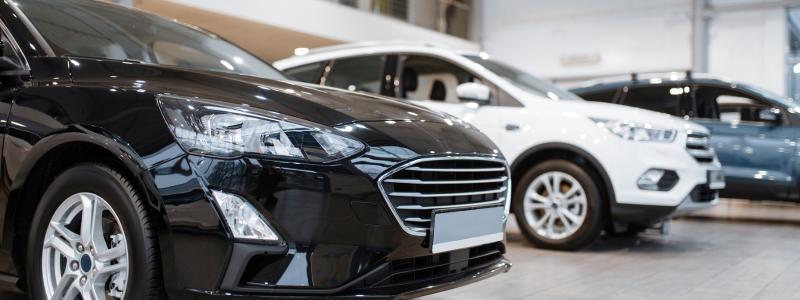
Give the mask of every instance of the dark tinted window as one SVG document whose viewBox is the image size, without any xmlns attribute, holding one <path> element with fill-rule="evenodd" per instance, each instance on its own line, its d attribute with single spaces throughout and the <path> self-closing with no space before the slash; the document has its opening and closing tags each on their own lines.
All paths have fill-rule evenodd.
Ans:
<svg viewBox="0 0 800 300">
<path fill-rule="evenodd" d="M 57 56 L 74 55 L 123 60 L 128 59 L 160 64 L 173 65 L 285 80 L 285 76 L 263 61 L 240 48 L 212 34 L 188 25 L 147 13 L 97 1 L 67 0 L 17 0 L 17 4 L 44 38 Z"/>
<path fill-rule="evenodd" d="M 335 60 L 329 73 L 321 84 L 328 86 L 351 90 L 352 91 L 361 91 L 379 94 L 381 90 L 381 84 L 382 70 L 386 57 L 382 56 L 369 56 L 341 59 Z"/>
<path fill-rule="evenodd" d="M 291 75 L 296 79 L 300 81 L 311 83 L 315 83 L 316 77 L 320 71 L 323 65 L 323 62 L 318 62 L 287 69 L 286 68 L 285 72 Z"/>
<path fill-rule="evenodd" d="M 615 90 L 600 92 L 584 94 L 580 95 L 580 97 L 586 100 L 590 101 L 601 102 L 612 103 L 615 99 L 619 90 L 615 88 Z"/>
<path fill-rule="evenodd" d="M 731 123 L 735 123 L 743 121 L 760 122 L 764 122 L 760 118 L 760 112 L 764 109 L 772 108 L 772 106 L 762 101 L 750 97 L 745 94 L 723 88 L 705 87 L 700 87 L 695 93 L 695 98 L 698 103 L 698 108 L 701 108 L 700 103 L 709 110 L 714 110 L 719 109 L 719 118 L 721 122 Z"/>
<path fill-rule="evenodd" d="M 469 72 L 451 63 L 435 58 L 424 56 L 410 56 L 404 62 L 402 71 L 401 90 L 401 97 L 410 100 L 429 100 L 446 102 L 451 103 L 459 103 L 460 101 L 456 93 L 456 87 L 460 84 L 468 82 L 480 82 L 480 80 Z"/>
<path fill-rule="evenodd" d="M 624 98 L 621 104 L 674 115 L 678 114 L 679 101 L 684 94 L 683 88 L 671 86 L 659 86 L 655 87 L 646 87 L 630 88 L 624 96 Z"/>
</svg>

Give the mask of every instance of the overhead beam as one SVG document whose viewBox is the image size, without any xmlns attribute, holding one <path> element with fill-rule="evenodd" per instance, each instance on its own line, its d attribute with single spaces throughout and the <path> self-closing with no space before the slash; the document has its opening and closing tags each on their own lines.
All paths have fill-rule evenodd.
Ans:
<svg viewBox="0 0 800 300">
<path fill-rule="evenodd" d="M 718 13 L 731 12 L 742 11 L 757 10 L 778 8 L 795 7 L 800 7 L 800 0 L 788 0 L 786 1 L 767 2 L 763 2 L 744 4 L 733 5 L 717 6 L 712 6 L 708 8 L 712 13 Z"/>
</svg>

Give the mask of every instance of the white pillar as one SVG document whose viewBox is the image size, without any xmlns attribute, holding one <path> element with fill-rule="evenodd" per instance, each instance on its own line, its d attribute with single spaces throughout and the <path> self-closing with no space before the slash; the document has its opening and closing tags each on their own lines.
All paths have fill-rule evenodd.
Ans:
<svg viewBox="0 0 800 300">
<path fill-rule="evenodd" d="M 708 0 L 693 0 L 693 15 L 692 38 L 692 69 L 696 72 L 708 72 L 709 36 L 709 28 L 708 23 L 710 18 L 709 13 Z"/>
</svg>

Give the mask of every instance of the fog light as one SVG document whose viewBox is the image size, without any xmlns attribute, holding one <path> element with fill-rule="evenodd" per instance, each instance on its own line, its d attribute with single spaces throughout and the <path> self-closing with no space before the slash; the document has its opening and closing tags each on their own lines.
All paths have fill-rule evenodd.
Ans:
<svg viewBox="0 0 800 300">
<path fill-rule="evenodd" d="M 673 188 L 679 179 L 677 175 L 674 171 L 658 169 L 650 169 L 640 176 L 637 182 L 639 188 L 646 190 L 667 191 Z"/>
<path fill-rule="evenodd" d="M 213 195 L 222 212 L 224 218 L 235 238 L 242 239 L 274 241 L 278 240 L 277 234 L 269 227 L 268 222 L 264 216 L 254 208 L 255 207 L 246 200 L 236 195 L 212 190 Z"/>
</svg>

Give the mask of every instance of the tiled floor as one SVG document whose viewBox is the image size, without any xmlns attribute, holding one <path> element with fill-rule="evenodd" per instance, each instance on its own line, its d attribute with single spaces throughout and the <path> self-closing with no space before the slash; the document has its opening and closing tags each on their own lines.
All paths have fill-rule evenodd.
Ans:
<svg viewBox="0 0 800 300">
<path fill-rule="evenodd" d="M 587 249 L 575 252 L 561 252 L 536 249 L 526 242 L 514 225 L 507 229 L 509 243 L 508 258 L 515 264 L 510 272 L 473 285 L 423 298 L 424 300 L 475 299 L 800 299 L 800 224 L 741 222 L 684 219 L 673 222 L 672 234 L 665 236 L 646 233 L 635 237 L 603 237 Z"/>
</svg>

